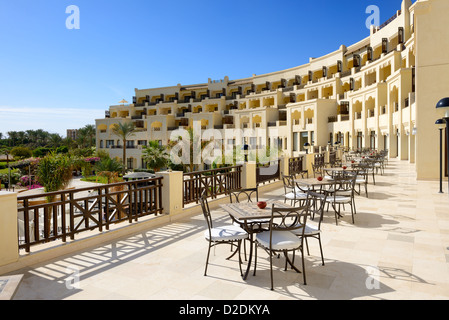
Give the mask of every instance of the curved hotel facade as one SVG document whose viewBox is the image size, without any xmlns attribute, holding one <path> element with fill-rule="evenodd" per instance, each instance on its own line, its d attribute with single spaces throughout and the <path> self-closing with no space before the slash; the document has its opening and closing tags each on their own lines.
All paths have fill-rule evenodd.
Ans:
<svg viewBox="0 0 449 320">
<path fill-rule="evenodd" d="M 176 129 L 197 126 L 203 130 L 212 129 L 219 130 L 225 144 L 248 144 L 253 147 L 270 146 L 276 145 L 287 155 L 294 157 L 304 153 L 304 143 L 325 147 L 336 142 L 349 149 L 366 148 L 389 151 L 389 156 L 416 163 L 417 179 L 436 179 L 439 175 L 439 134 L 434 121 L 443 116 L 434 108 L 440 99 L 449 95 L 449 29 L 445 18 L 449 12 L 449 0 L 419 0 L 412 5 L 411 0 L 404 0 L 401 7 L 389 20 L 379 27 L 372 27 L 369 36 L 350 46 L 343 45 L 337 50 L 319 58 L 310 58 L 309 63 L 286 70 L 235 80 L 227 78 L 215 81 L 209 79 L 207 83 L 148 89 L 136 89 L 132 104 L 110 106 L 104 119 L 97 119 L 97 149 L 107 150 L 111 157 L 122 158 L 121 139 L 112 133 L 111 127 L 118 122 L 133 121 L 137 129 L 133 137 L 127 143 L 127 167 L 140 169 L 144 164 L 141 159 L 142 145 L 146 145 L 149 140 L 156 140 L 165 145 L 169 142 L 171 133 Z M 226 129 L 254 129 L 258 134 L 241 141 L 227 138 Z"/>
</svg>

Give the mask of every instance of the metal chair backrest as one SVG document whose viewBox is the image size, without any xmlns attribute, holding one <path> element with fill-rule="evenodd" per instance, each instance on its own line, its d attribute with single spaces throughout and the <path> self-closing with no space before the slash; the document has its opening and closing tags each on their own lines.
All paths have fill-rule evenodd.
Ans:
<svg viewBox="0 0 449 320">
<path fill-rule="evenodd" d="M 318 230 L 320 230 L 321 224 L 324 214 L 327 197 L 329 196 L 329 192 L 325 191 L 327 190 L 322 190 L 322 193 L 311 191 L 308 192 L 308 198 L 309 196 L 311 202 L 310 205 L 309 209 L 309 213 L 313 218 L 316 214 L 317 215 L 319 219 L 318 224 Z"/>
<path fill-rule="evenodd" d="M 209 231 L 210 234 L 211 230 L 213 227 L 212 219 L 208 203 L 207 199 L 204 195 L 200 197 L 200 203 L 202 208 L 203 214 L 207 223 Z"/>
<path fill-rule="evenodd" d="M 283 183 L 284 187 L 285 194 L 289 193 L 290 192 L 295 190 L 295 186 L 294 177 L 293 175 L 286 175 L 282 174 Z"/>
<path fill-rule="evenodd" d="M 299 235 L 304 236 L 304 233 L 308 215 L 309 215 L 311 203 L 312 203 L 310 197 L 308 197 L 304 205 L 300 207 L 284 208 L 286 207 L 276 207 L 274 203 L 272 206 L 272 215 L 270 221 L 269 227 L 270 231 L 270 244 L 272 237 L 272 232 L 280 230 L 285 231 L 291 231 L 298 230 L 300 231 Z"/>
<path fill-rule="evenodd" d="M 259 197 L 258 196 L 258 189 L 257 187 L 255 188 L 250 188 L 235 190 L 228 192 L 229 194 L 231 204 L 232 203 L 249 202 L 253 202 L 253 201 L 252 197 L 255 196 L 255 202 L 258 202 Z"/>
</svg>

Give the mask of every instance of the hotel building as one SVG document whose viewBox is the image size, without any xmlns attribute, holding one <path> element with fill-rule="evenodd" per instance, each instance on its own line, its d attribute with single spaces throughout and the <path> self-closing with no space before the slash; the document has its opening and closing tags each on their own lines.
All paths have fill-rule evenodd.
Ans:
<svg viewBox="0 0 449 320">
<path fill-rule="evenodd" d="M 310 58 L 309 63 L 286 70 L 234 80 L 225 77 L 221 80 L 210 80 L 206 83 L 147 89 L 136 89 L 132 104 L 110 106 L 104 119 L 97 119 L 97 149 L 107 150 L 111 157 L 122 158 L 122 148 L 120 138 L 112 133 L 111 127 L 117 122 L 133 121 L 137 129 L 131 140 L 127 142 L 127 167 L 140 169 L 144 164 L 141 158 L 142 147 L 152 139 L 166 146 L 174 129 L 192 127 L 195 123 L 203 129 L 218 129 L 224 138 L 226 129 L 256 129 L 259 135 L 240 141 L 229 139 L 223 143 L 234 144 L 248 144 L 254 148 L 266 145 L 277 145 L 288 156 L 294 157 L 304 153 L 304 143 L 325 147 L 336 142 L 348 149 L 368 148 L 389 151 L 389 157 L 416 163 L 417 179 L 435 179 L 439 177 L 439 132 L 434 122 L 443 116 L 434 108 L 440 99 L 449 96 L 449 29 L 445 18 L 449 12 L 449 0 L 419 0 L 413 4 L 410 0 L 403 0 L 401 7 L 388 21 L 377 27 L 372 26 L 368 37 L 350 46 L 341 45 L 337 50 L 319 58 Z"/>
</svg>

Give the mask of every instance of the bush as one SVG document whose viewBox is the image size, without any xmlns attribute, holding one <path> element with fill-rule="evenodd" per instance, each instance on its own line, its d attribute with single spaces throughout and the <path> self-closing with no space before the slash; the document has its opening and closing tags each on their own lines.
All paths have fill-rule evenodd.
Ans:
<svg viewBox="0 0 449 320">
<path fill-rule="evenodd" d="M 29 158 L 32 156 L 32 152 L 29 148 L 25 147 L 22 147 L 18 146 L 20 147 L 15 147 L 9 152 L 17 159 L 22 159 Z"/>
<path fill-rule="evenodd" d="M 44 147 L 40 147 L 33 150 L 32 155 L 34 157 L 40 158 L 41 157 L 45 157 L 51 150 L 48 148 Z"/>
</svg>

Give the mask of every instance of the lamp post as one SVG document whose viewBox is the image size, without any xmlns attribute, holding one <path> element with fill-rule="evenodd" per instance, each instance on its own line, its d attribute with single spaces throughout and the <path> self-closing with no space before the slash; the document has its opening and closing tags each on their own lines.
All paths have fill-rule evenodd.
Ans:
<svg viewBox="0 0 449 320">
<path fill-rule="evenodd" d="M 304 147 L 306 150 L 306 154 L 308 154 L 309 149 L 310 145 L 307 141 L 305 144 L 304 142 Z"/>
<path fill-rule="evenodd" d="M 442 99 L 437 103 L 436 107 L 437 109 L 441 109 L 440 108 L 445 111 L 445 114 L 443 118 L 445 120 L 446 124 L 446 148 L 447 158 L 449 161 L 449 97 L 447 97 Z M 448 180 L 448 194 L 449 192 L 449 178 Z"/>
<path fill-rule="evenodd" d="M 439 193 L 443 193 L 442 188 L 442 148 L 443 150 L 442 141 L 442 130 L 445 128 L 446 122 L 444 119 L 439 119 L 434 123 L 437 125 L 440 132 L 440 182 L 440 186 Z"/>
</svg>

